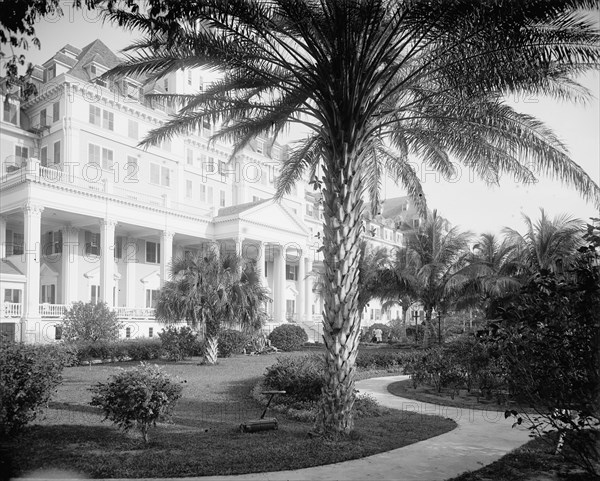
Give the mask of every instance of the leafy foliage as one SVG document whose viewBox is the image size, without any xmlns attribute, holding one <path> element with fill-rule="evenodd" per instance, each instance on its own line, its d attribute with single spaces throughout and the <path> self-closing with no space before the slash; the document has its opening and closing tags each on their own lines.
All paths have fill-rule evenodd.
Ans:
<svg viewBox="0 0 600 481">
<path fill-rule="evenodd" d="M 103 341 L 116 341 L 119 337 L 119 331 L 123 324 L 118 321 L 116 313 L 108 307 L 107 303 L 90 303 L 76 302 L 65 313 L 63 324 L 63 337 L 66 342 L 88 341 L 92 342 Z"/>
<path fill-rule="evenodd" d="M 161 342 L 163 351 L 169 360 L 176 361 L 183 360 L 188 357 L 197 354 L 199 341 L 198 337 L 190 327 L 184 326 L 180 328 L 172 326 L 166 326 L 158 335 Z"/>
<path fill-rule="evenodd" d="M 142 364 L 138 367 L 123 371 L 113 376 L 105 383 L 98 383 L 90 389 L 93 394 L 91 405 L 101 407 L 106 418 L 110 420 L 126 431 L 136 427 L 141 431 L 145 443 L 148 443 L 148 431 L 150 426 L 156 426 L 157 421 L 168 418 L 175 406 L 177 400 L 181 397 L 182 387 L 180 383 L 175 383 L 157 366 Z"/>
<path fill-rule="evenodd" d="M 275 390 L 286 390 L 285 398 L 295 402 L 315 402 L 319 399 L 324 382 L 323 378 L 324 362 L 323 356 L 319 355 L 308 355 L 300 357 L 278 357 L 276 363 L 266 369 L 264 380 L 265 387 Z"/>
<path fill-rule="evenodd" d="M 72 362 L 72 355 L 64 349 L 56 349 L 52 347 L 27 345 L 10 342 L 0 342 L 0 436 L 15 435 L 29 422 L 35 419 L 41 406 L 47 403 L 55 389 L 62 381 L 62 371 L 64 367 Z"/>
<path fill-rule="evenodd" d="M 292 324 L 283 324 L 276 327 L 269 335 L 269 339 L 274 347 L 286 351 L 290 351 L 299 350 L 308 340 L 308 336 L 302 327 Z"/>
<path fill-rule="evenodd" d="M 219 334 L 218 356 L 224 358 L 229 357 L 233 354 L 242 354 L 249 340 L 249 336 L 239 331 L 230 329 L 228 330 L 224 330 Z"/>
<path fill-rule="evenodd" d="M 573 269 L 563 274 L 543 270 L 531 279 L 503 310 L 497 342 L 505 360 L 510 388 L 517 398 L 535 408 L 538 414 L 532 417 L 532 429 L 538 433 L 558 431 L 560 443 L 578 442 L 571 451 L 577 454 L 579 462 L 592 473 L 596 472 L 600 457 L 597 432 L 600 426 L 600 271 L 596 249 L 600 246 L 588 234 L 591 244 L 580 249 L 579 254 L 573 261 Z M 515 412 L 507 412 L 519 417 L 527 415 Z M 597 228 L 591 227 L 592 235 Z"/>
</svg>

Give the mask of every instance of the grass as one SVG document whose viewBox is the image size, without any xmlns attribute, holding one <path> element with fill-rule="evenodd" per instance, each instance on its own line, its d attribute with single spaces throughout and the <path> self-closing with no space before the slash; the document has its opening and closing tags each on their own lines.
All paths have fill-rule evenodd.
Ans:
<svg viewBox="0 0 600 481">
<path fill-rule="evenodd" d="M 465 473 L 448 481 L 560 481 L 592 481 L 593 477 L 581 468 L 565 459 L 560 455 L 554 455 L 555 441 L 551 438 L 536 438 L 507 454 L 495 462 L 476 471 Z"/>
<path fill-rule="evenodd" d="M 433 386 L 420 385 L 415 389 L 412 384 L 412 380 L 396 381 L 388 386 L 388 392 L 397 396 L 416 400 L 418 401 L 455 407 L 488 410 L 503 411 L 509 408 L 514 409 L 516 404 L 498 403 L 495 399 L 489 400 L 477 395 L 475 390 L 468 394 L 465 390 L 461 390 L 459 394 L 452 397 L 449 389 L 443 389 L 439 394 Z"/>
<path fill-rule="evenodd" d="M 28 428 L 9 445 L 13 477 L 46 470 L 68 470 L 76 476 L 133 478 L 138 477 L 171 477 L 239 474 L 294 469 L 349 460 L 393 449 L 447 432 L 457 425 L 448 419 L 391 410 L 387 415 L 357 420 L 355 433 L 347 440 L 335 442 L 308 437 L 312 424 L 295 421 L 277 414 L 280 430 L 247 434 L 239 432 L 239 426 L 243 421 L 259 417 L 263 408 L 250 397 L 250 390 L 260 379 L 266 367 L 275 362 L 276 356 L 237 356 L 221 360 L 217 366 L 200 366 L 197 359 L 176 363 L 159 362 L 167 372 L 187 381 L 171 423 L 159 425 L 150 431 L 150 444 L 144 445 L 138 432 L 122 433 L 109 422 L 101 423 L 102 415 L 88 404 L 91 398 L 88 388 L 97 381 L 104 381 L 119 367 L 131 367 L 138 363 L 103 364 L 65 369 L 63 382 L 42 418 Z M 305 355 L 301 352 L 282 355 Z"/>
</svg>

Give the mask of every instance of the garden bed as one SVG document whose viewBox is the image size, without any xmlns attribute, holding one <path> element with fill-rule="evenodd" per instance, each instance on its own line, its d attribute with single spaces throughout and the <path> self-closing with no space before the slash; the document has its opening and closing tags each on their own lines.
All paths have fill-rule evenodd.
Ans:
<svg viewBox="0 0 600 481">
<path fill-rule="evenodd" d="M 91 394 L 87 389 L 94 383 L 104 381 L 120 367 L 126 368 L 139 364 L 135 362 L 72 367 L 65 369 L 63 383 L 49 405 L 44 417 L 25 429 L 8 447 L 13 476 L 21 476 L 35 472 L 38 477 L 48 470 L 66 470 L 73 476 L 134 478 L 147 477 L 172 477 L 237 474 L 295 469 L 358 458 L 397 448 L 447 432 L 455 427 L 455 423 L 442 418 L 395 411 L 378 417 L 357 420 L 355 433 L 346 441 L 333 443 L 323 439 L 308 437 L 313 424 L 293 420 L 279 414 L 279 431 L 243 434 L 238 430 L 241 422 L 260 416 L 262 406 L 249 396 L 251 389 L 260 379 L 266 367 L 275 362 L 275 356 L 235 356 L 220 360 L 217 366 L 198 365 L 199 357 L 176 363 L 158 362 L 166 372 L 187 381 L 171 422 L 150 430 L 150 445 L 144 445 L 138 432 L 124 434 L 108 422 L 101 423 L 101 413 L 89 405 Z M 307 353 L 284 353 L 276 356 L 295 356 Z"/>
</svg>

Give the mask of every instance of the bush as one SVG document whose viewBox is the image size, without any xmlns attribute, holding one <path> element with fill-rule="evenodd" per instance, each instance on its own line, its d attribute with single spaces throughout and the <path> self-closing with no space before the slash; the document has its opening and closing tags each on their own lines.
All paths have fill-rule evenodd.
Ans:
<svg viewBox="0 0 600 481">
<path fill-rule="evenodd" d="M 374 323 L 365 330 L 361 338 L 362 342 L 372 342 L 373 338 L 373 331 L 378 328 L 382 330 L 382 341 L 387 342 L 391 331 L 391 327 L 385 324 L 381 323 Z"/>
<path fill-rule="evenodd" d="M 145 443 L 148 443 L 148 430 L 151 425 L 156 426 L 156 422 L 169 416 L 181 395 L 182 387 L 180 383 L 175 383 L 157 366 L 151 366 L 143 363 L 138 367 L 123 371 L 111 377 L 107 383 L 98 383 L 90 389 L 94 393 L 90 405 L 102 408 L 106 419 L 110 419 L 122 429 L 127 431 L 136 426 L 141 432 Z"/>
<path fill-rule="evenodd" d="M 325 366 L 323 356 L 319 355 L 307 355 L 302 357 L 290 358 L 278 357 L 276 363 L 266 369 L 264 384 L 267 388 L 274 390 L 286 390 L 286 395 L 277 396 L 277 403 L 290 404 L 310 402 L 316 402 L 320 397 L 323 384 L 323 374 Z"/>
<path fill-rule="evenodd" d="M 385 415 L 389 413 L 389 409 L 381 406 L 371 395 L 367 394 L 360 394 L 356 396 L 355 401 L 353 406 L 353 410 L 356 417 L 360 418 L 369 417 L 379 417 Z"/>
<path fill-rule="evenodd" d="M 196 354 L 199 348 L 199 341 L 196 334 L 187 326 L 182 327 L 179 329 L 173 326 L 168 326 L 162 330 L 162 332 L 158 334 L 162 344 L 162 348 L 168 359 L 174 361 L 179 361 Z"/>
<path fill-rule="evenodd" d="M 109 308 L 106 303 L 91 303 L 76 302 L 70 309 L 65 312 L 65 316 L 63 322 L 63 339 L 67 342 L 87 341 L 91 342 L 104 341 L 115 341 L 119 339 L 119 331 L 122 325 L 118 320 L 115 312 Z"/>
<path fill-rule="evenodd" d="M 138 361 L 152 360 L 160 358 L 163 349 L 160 339 L 139 339 L 123 342 L 123 344 L 128 356 L 131 360 Z"/>
<path fill-rule="evenodd" d="M 242 354 L 249 339 L 249 336 L 237 330 L 224 330 L 219 334 L 218 345 L 218 357 L 224 358 L 229 357 L 233 354 Z"/>
<path fill-rule="evenodd" d="M 272 346 L 285 351 L 290 351 L 299 350 L 308 340 L 308 336 L 302 327 L 292 324 L 282 324 L 274 329 L 269 336 Z"/>
<path fill-rule="evenodd" d="M 40 407 L 48 402 L 55 389 L 62 381 L 62 371 L 66 364 L 72 361 L 72 357 L 66 350 L 56 349 L 52 347 L 25 345 L 9 342 L 1 342 L 0 347 L 0 436 L 16 434 L 20 430 L 29 422 L 35 419 Z"/>
<path fill-rule="evenodd" d="M 362 369 L 396 369 L 402 366 L 409 355 L 408 353 L 402 352 L 385 351 L 379 352 L 371 350 L 360 350 L 360 348 L 356 360 L 356 367 Z"/>
</svg>

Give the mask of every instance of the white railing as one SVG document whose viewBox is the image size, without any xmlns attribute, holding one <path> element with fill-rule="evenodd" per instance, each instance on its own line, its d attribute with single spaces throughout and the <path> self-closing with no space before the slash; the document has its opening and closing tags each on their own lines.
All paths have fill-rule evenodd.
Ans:
<svg viewBox="0 0 600 481">
<path fill-rule="evenodd" d="M 60 318 L 64 317 L 65 312 L 71 307 L 70 305 L 60 304 L 56 304 L 44 303 L 39 305 L 39 314 L 44 318 Z"/>
<path fill-rule="evenodd" d="M 18 303 L 5 302 L 2 304 L 0 304 L 0 318 L 12 318 L 21 317 L 22 313 L 22 304 Z"/>
<path fill-rule="evenodd" d="M 119 307 L 115 307 L 114 310 L 117 314 L 117 317 L 121 319 L 155 319 L 155 308 L 137 308 Z"/>
</svg>

